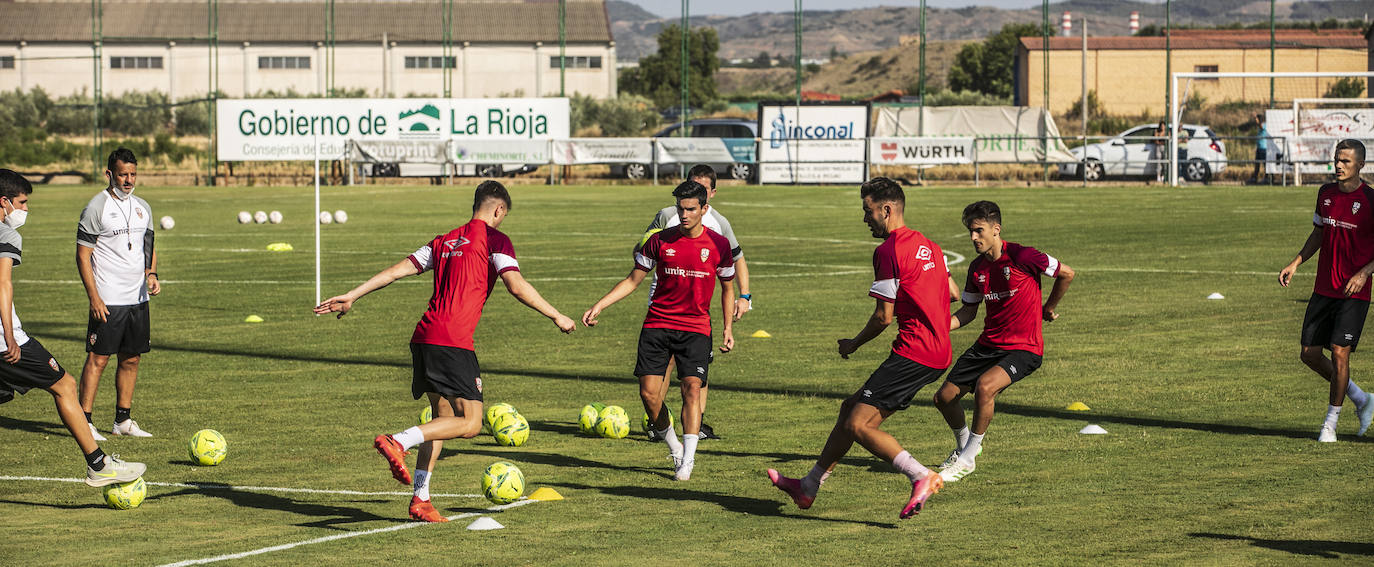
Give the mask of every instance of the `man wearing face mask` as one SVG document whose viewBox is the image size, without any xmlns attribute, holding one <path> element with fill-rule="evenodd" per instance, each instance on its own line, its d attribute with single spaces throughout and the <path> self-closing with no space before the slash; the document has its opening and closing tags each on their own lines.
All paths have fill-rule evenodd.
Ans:
<svg viewBox="0 0 1374 567">
<path fill-rule="evenodd" d="M 86 483 L 95 487 L 134 481 L 146 471 L 143 463 L 128 462 L 106 455 L 98 445 L 82 418 L 75 380 L 38 341 L 25 333 L 14 306 L 13 269 L 22 263 L 22 239 L 17 230 L 25 223 L 32 186 L 25 178 L 12 170 L 0 169 L 0 335 L 4 345 L 0 355 L 0 404 L 35 388 L 46 390 L 54 397 L 59 416 L 73 436 L 86 459 L 87 466 Z"/>
<path fill-rule="evenodd" d="M 109 154 L 106 173 L 110 185 L 92 199 L 82 212 L 77 231 L 77 267 L 89 300 L 87 356 L 80 382 L 80 402 L 94 437 L 102 440 L 91 419 L 98 383 L 111 355 L 117 355 L 116 386 L 116 410 L 112 430 L 113 435 L 151 437 L 130 416 L 141 354 L 150 351 L 149 297 L 160 293 L 151 210 L 146 201 L 134 195 L 137 163 L 134 154 L 126 148 L 120 148 Z"/>
</svg>

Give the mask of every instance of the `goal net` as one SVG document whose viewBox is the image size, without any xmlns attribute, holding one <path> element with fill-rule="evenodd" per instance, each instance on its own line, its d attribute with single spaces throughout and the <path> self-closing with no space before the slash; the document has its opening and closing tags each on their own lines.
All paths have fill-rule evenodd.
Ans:
<svg viewBox="0 0 1374 567">
<path fill-rule="evenodd" d="M 1175 186 L 1187 163 L 1205 160 L 1211 175 L 1223 173 L 1231 179 L 1254 179 L 1260 174 L 1290 176 L 1297 182 L 1301 175 L 1318 176 L 1331 172 L 1331 150 L 1338 139 L 1355 138 L 1374 144 L 1374 104 L 1370 104 L 1369 82 L 1374 79 L 1374 72 L 1182 72 L 1172 74 L 1171 101 L 1170 180 Z M 1180 124 L 1194 136 L 1203 131 L 1211 138 L 1200 144 L 1195 138 L 1180 147 Z M 1265 125 L 1263 134 L 1255 117 L 1260 116 Z"/>
</svg>

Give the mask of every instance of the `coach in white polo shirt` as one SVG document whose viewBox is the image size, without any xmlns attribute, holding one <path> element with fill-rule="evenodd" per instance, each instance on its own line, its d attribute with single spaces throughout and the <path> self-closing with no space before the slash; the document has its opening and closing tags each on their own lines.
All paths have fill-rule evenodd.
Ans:
<svg viewBox="0 0 1374 567">
<path fill-rule="evenodd" d="M 141 354 L 150 351 L 149 297 L 160 292 L 151 210 L 146 201 L 135 195 L 136 159 L 129 149 L 119 148 L 108 156 L 106 174 L 110 182 L 107 188 L 92 198 L 83 211 L 77 229 L 77 266 L 90 303 L 86 349 L 88 354 L 82 373 L 79 394 L 81 406 L 97 439 L 102 439 L 90 418 L 99 381 L 111 355 L 119 355 L 116 376 L 116 409 L 112 434 L 140 437 L 151 437 L 130 416 Z"/>
</svg>

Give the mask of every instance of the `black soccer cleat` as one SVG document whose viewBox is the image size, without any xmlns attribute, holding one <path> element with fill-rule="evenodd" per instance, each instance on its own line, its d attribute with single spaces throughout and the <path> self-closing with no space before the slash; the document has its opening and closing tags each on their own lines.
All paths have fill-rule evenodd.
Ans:
<svg viewBox="0 0 1374 567">
<path fill-rule="evenodd" d="M 717 435 L 709 425 L 704 422 L 700 424 L 699 435 L 699 439 L 714 439 L 718 440 L 722 438 Z"/>
</svg>

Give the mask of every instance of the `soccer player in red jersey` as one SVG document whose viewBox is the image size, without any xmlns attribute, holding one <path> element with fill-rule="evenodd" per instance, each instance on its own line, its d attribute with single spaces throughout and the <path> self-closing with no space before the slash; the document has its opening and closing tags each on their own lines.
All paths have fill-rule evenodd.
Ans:
<svg viewBox="0 0 1374 567">
<path fill-rule="evenodd" d="M 521 274 L 510 239 L 497 229 L 511 209 L 510 195 L 499 182 L 487 180 L 475 190 L 471 221 L 435 238 L 414 253 L 345 294 L 329 298 L 313 309 L 318 314 L 337 312 L 339 318 L 348 313 L 356 300 L 401 278 L 433 270 L 434 290 L 427 309 L 416 327 L 410 345 L 413 363 L 412 394 L 416 400 L 427 394 L 435 419 L 393 435 L 378 435 L 373 444 L 387 460 L 394 478 L 409 485 L 413 480 L 404 460 L 404 452 L 419 444 L 410 517 L 429 522 L 447 522 L 430 503 L 430 477 L 444 440 L 475 437 L 481 430 L 483 387 L 472 338 L 484 305 L 498 278 L 517 300 L 552 320 L 564 334 L 575 330 L 575 322 L 551 306 Z"/>
<path fill-rule="evenodd" d="M 766 472 L 774 485 L 788 494 L 801 509 L 809 508 L 830 472 L 856 441 L 876 456 L 893 464 L 912 483 L 912 493 L 898 517 L 905 519 L 919 513 L 928 498 L 944 486 L 941 477 L 920 464 L 891 435 L 881 430 L 880 425 L 895 412 L 907 408 L 919 389 L 939 378 L 950 364 L 951 354 L 949 331 L 949 271 L 941 248 L 922 234 L 906 226 L 903 215 L 905 201 L 903 189 L 891 179 L 876 177 L 860 186 L 865 221 L 875 238 L 885 239 L 873 253 L 875 279 L 868 294 L 876 299 L 876 308 L 861 331 L 853 338 L 838 340 L 838 353 L 844 358 L 882 333 L 895 317 L 900 329 L 892 344 L 892 352 L 857 392 L 843 402 L 835 425 L 817 461 L 808 475 L 800 479 L 786 477 L 771 468 Z"/>
<path fill-rule="evenodd" d="M 951 331 L 964 326 L 976 318 L 979 302 L 988 304 L 984 330 L 973 345 L 960 356 L 934 398 L 934 403 L 955 433 L 956 446 L 942 466 L 941 477 L 947 482 L 957 481 L 975 470 L 975 459 L 981 452 L 982 442 L 994 413 L 995 397 L 1004 389 L 1034 372 L 1041 364 L 1043 353 L 1042 321 L 1054 321 L 1058 316 L 1055 310 L 1075 275 L 1071 268 L 1037 249 L 1002 240 L 1000 207 L 989 201 L 977 201 L 963 210 L 962 220 L 978 255 L 970 265 L 962 297 L 963 306 L 950 318 Z M 967 426 L 959 400 L 971 391 L 976 392 L 972 432 Z M 1041 275 L 1054 278 L 1052 289 L 1042 306 Z"/>
<path fill-rule="evenodd" d="M 735 302 L 733 285 L 735 267 L 728 239 L 704 227 L 701 221 L 709 209 L 707 187 L 689 179 L 674 189 L 680 225 L 653 233 L 635 253 L 635 265 L 628 275 L 584 313 L 581 321 L 588 327 L 595 326 L 602 310 L 633 293 L 651 270 L 655 272 L 657 280 L 639 338 L 637 360 L 634 373 L 639 379 L 641 401 L 652 425 L 668 446 L 677 481 L 689 480 L 692 472 L 704 405 L 704 392 L 713 356 L 710 305 L 714 291 L 713 278 L 720 281 L 723 331 L 721 352 L 730 352 L 735 343 L 732 331 Z M 676 358 L 683 403 L 680 415 L 684 429 L 683 439 L 679 441 L 666 413 L 662 411 L 669 360 Z"/>
<path fill-rule="evenodd" d="M 1367 394 L 1349 378 L 1349 356 L 1357 346 L 1371 297 L 1368 279 L 1374 268 L 1374 192 L 1359 176 L 1365 161 L 1365 147 L 1359 140 L 1347 139 L 1337 143 L 1334 154 L 1336 182 L 1323 185 L 1319 190 L 1313 220 L 1315 226 L 1298 254 L 1278 275 L 1279 285 L 1287 287 L 1299 265 L 1321 250 L 1313 293 L 1308 303 L 1301 333 L 1301 359 L 1311 369 L 1330 383 L 1328 411 L 1318 435 L 1319 442 L 1337 442 L 1335 431 L 1344 398 L 1348 396 L 1356 406 L 1359 419 L 1358 435 L 1364 435 L 1374 417 L 1374 405 Z M 1323 352 L 1323 348 L 1332 350 L 1329 360 Z"/>
</svg>

